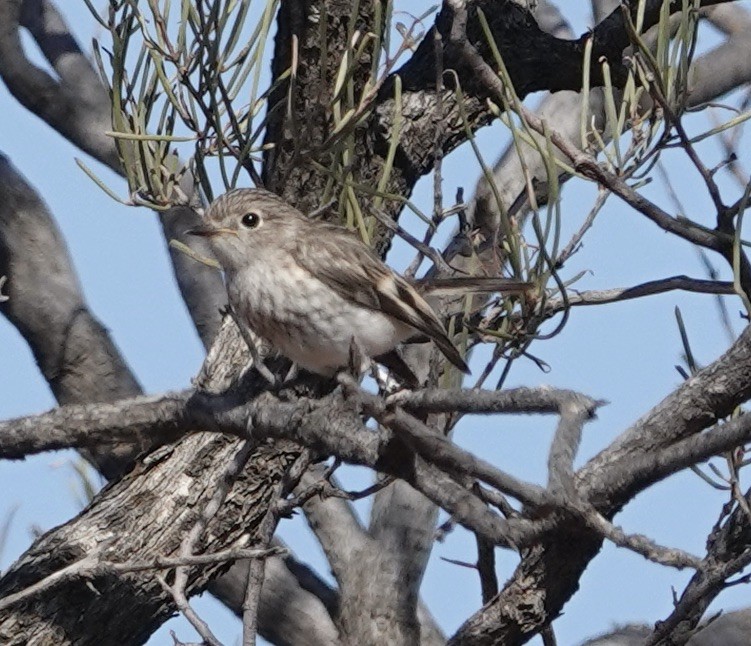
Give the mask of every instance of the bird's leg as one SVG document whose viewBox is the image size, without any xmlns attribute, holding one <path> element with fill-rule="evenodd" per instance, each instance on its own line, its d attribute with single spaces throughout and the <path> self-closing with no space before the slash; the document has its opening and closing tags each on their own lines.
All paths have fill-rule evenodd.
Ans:
<svg viewBox="0 0 751 646">
<path fill-rule="evenodd" d="M 252 365 L 261 376 L 273 387 L 278 386 L 278 379 L 269 369 L 265 364 L 263 358 L 256 345 L 255 340 L 250 333 L 249 329 L 241 321 L 232 307 L 228 305 L 228 311 L 234 320 L 249 350 L 252 361 Z"/>
<path fill-rule="evenodd" d="M 290 367 L 285 376 L 282 383 L 287 383 L 293 380 L 298 376 L 299 368 L 297 364 L 293 362 Z"/>
<path fill-rule="evenodd" d="M 359 381 L 363 370 L 363 367 L 369 359 L 353 335 L 350 340 L 349 353 L 349 372 L 355 379 Z"/>
<path fill-rule="evenodd" d="M 395 349 L 381 355 L 374 357 L 374 361 L 378 362 L 387 368 L 392 379 L 403 384 L 406 387 L 413 390 L 420 387 L 420 381 L 396 349 Z"/>
<path fill-rule="evenodd" d="M 262 356 L 257 347 L 253 342 L 252 338 L 245 338 L 245 340 L 248 345 L 252 359 L 253 366 L 262 377 L 269 383 L 271 387 L 277 387 L 279 384 L 279 380 L 266 365 Z"/>
</svg>

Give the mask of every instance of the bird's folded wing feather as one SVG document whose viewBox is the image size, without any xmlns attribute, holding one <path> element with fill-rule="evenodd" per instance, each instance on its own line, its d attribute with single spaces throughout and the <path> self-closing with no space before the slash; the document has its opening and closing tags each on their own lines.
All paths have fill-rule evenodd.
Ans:
<svg viewBox="0 0 751 646">
<path fill-rule="evenodd" d="M 353 235 L 338 226 L 325 223 L 318 223 L 320 236 L 298 239 L 297 250 L 298 260 L 302 266 L 346 299 L 373 310 L 382 311 L 433 339 L 448 359 L 463 371 L 467 372 L 467 366 L 448 337 L 442 324 L 432 309 L 410 284 L 383 264 L 372 251 Z"/>
</svg>

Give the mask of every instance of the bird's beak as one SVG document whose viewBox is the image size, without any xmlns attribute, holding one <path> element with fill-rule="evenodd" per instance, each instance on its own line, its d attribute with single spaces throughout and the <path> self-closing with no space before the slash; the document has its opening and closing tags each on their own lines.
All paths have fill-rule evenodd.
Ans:
<svg viewBox="0 0 751 646">
<path fill-rule="evenodd" d="M 224 234 L 230 234 L 237 235 L 234 230 L 223 228 L 217 228 L 205 225 L 194 227 L 185 231 L 186 234 L 204 237 L 213 237 Z"/>
</svg>

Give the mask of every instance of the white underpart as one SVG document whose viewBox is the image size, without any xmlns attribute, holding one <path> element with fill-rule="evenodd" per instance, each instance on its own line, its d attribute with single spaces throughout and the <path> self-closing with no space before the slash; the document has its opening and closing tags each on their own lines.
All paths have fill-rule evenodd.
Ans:
<svg viewBox="0 0 751 646">
<path fill-rule="evenodd" d="M 347 300 L 303 269 L 286 254 L 280 253 L 272 263 L 255 263 L 227 277 L 227 285 L 231 303 L 243 321 L 258 334 L 265 338 L 283 354 L 302 367 L 317 373 L 330 376 L 349 364 L 353 337 L 360 351 L 372 358 L 389 351 L 405 340 L 414 332 L 411 327 L 401 323 L 390 317 Z"/>
</svg>

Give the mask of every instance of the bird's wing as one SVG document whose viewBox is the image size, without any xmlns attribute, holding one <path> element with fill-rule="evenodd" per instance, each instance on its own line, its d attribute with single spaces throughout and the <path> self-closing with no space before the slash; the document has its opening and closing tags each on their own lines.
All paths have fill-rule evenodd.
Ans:
<svg viewBox="0 0 751 646">
<path fill-rule="evenodd" d="M 297 247 L 298 262 L 309 272 L 324 282 L 343 297 L 370 309 L 381 311 L 410 326 L 434 340 L 445 356 L 462 371 L 468 372 L 468 367 L 448 337 L 443 325 L 429 305 L 409 283 L 390 269 L 361 241 L 342 227 L 326 223 L 316 223 L 319 235 L 298 238 Z"/>
</svg>

